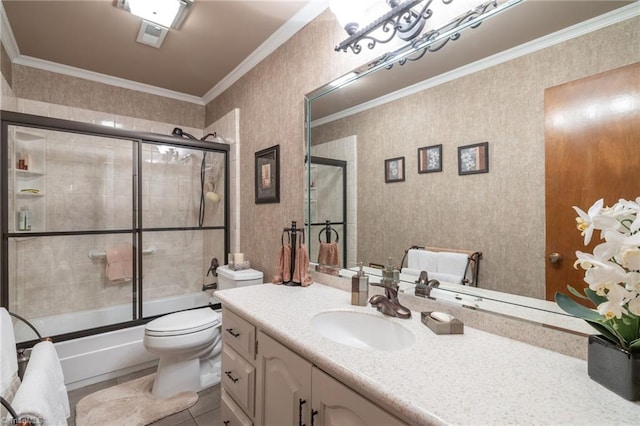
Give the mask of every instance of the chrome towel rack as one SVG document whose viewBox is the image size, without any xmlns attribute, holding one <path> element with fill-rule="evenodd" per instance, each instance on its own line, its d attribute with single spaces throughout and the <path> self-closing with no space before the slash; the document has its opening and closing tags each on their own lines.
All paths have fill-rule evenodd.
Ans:
<svg viewBox="0 0 640 426">
<path fill-rule="evenodd" d="M 106 258 L 106 251 L 92 250 L 88 253 L 88 257 L 93 260 L 102 259 Z M 151 255 L 156 253 L 157 249 L 156 247 L 152 246 L 142 251 L 143 255 Z"/>
</svg>

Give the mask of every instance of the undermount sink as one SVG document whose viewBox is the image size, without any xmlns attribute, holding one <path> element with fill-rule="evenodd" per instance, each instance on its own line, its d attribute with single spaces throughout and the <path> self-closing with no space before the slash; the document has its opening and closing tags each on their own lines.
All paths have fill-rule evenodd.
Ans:
<svg viewBox="0 0 640 426">
<path fill-rule="evenodd" d="M 357 348 L 370 349 L 385 351 L 393 351 L 406 348 L 414 344 L 414 335 L 403 326 L 377 315 L 353 311 L 327 311 L 315 315 L 311 320 L 311 327 L 315 332 L 332 341 Z"/>
</svg>

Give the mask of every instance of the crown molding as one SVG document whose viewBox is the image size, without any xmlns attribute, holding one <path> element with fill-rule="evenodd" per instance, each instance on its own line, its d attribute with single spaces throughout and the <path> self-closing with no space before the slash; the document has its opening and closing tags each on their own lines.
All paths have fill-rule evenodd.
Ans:
<svg viewBox="0 0 640 426">
<path fill-rule="evenodd" d="M 104 74 L 65 65 L 23 55 L 19 55 L 13 62 L 13 63 L 65 75 L 132 90 L 192 103 L 199 105 L 204 105 L 202 98 L 162 88 Z"/>
<path fill-rule="evenodd" d="M 124 79 L 31 57 L 20 54 L 18 47 L 3 7 L 0 1 L 0 20 L 2 41 L 8 53 L 12 63 L 31 67 L 109 85 L 192 103 L 199 105 L 204 105 L 222 93 L 265 58 L 293 36 L 297 32 L 314 19 L 328 7 L 328 0 L 310 0 L 301 10 L 290 19 L 229 74 L 202 97 L 190 95 Z"/>
<path fill-rule="evenodd" d="M 0 2 L 0 36 L 3 44 L 11 61 L 13 62 L 15 58 L 19 56 L 19 50 L 9 22 L 4 8 L 2 2 Z"/>
<path fill-rule="evenodd" d="M 640 9 L 637 2 L 594 18 L 496 54 L 429 79 L 344 110 L 324 117 L 311 122 L 311 127 L 315 127 L 359 113 L 367 110 L 414 94 L 442 84 L 535 52 L 626 20 L 640 15 Z"/>
<path fill-rule="evenodd" d="M 210 102 L 230 87 L 244 75 L 288 40 L 296 33 L 318 16 L 328 7 L 328 0 L 311 0 L 295 15 L 290 19 L 233 70 L 203 96 L 205 104 Z"/>
</svg>

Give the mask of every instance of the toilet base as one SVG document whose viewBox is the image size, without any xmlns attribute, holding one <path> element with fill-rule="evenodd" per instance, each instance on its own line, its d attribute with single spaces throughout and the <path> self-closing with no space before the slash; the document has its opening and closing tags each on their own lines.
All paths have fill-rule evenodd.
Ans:
<svg viewBox="0 0 640 426">
<path fill-rule="evenodd" d="M 173 357 L 167 357 L 161 358 L 158 366 L 151 393 L 155 396 L 163 398 L 169 398 L 181 392 L 188 391 L 198 392 L 207 388 L 219 384 L 221 379 L 221 354 L 212 358 L 184 360 Z"/>
</svg>

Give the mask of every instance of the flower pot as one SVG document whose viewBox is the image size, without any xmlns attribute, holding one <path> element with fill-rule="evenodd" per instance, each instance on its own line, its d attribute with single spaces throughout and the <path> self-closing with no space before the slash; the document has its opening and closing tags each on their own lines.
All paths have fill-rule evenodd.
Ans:
<svg viewBox="0 0 640 426">
<path fill-rule="evenodd" d="M 632 353 L 617 346 L 617 345 L 601 335 L 589 335 L 588 354 L 588 373 L 590 378 L 626 399 L 633 401 L 640 401 L 640 352 Z"/>
</svg>

